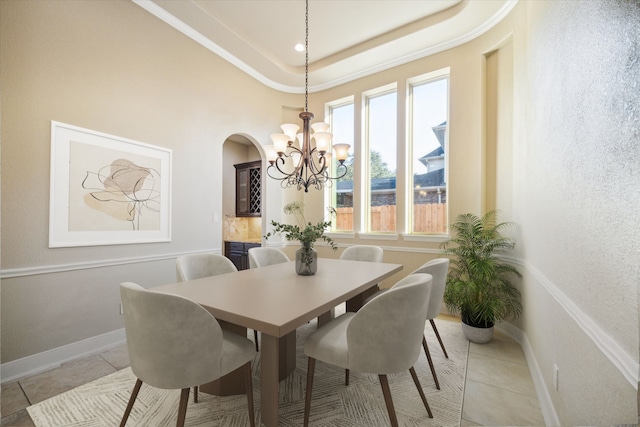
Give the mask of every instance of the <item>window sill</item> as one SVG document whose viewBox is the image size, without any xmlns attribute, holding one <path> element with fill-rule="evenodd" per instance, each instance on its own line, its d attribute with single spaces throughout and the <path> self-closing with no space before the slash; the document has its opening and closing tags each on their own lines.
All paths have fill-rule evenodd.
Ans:
<svg viewBox="0 0 640 427">
<path fill-rule="evenodd" d="M 432 242 L 441 243 L 450 240 L 450 235 L 446 234 L 438 235 L 414 234 L 402 234 L 402 238 L 406 241 L 427 242 Z"/>
<path fill-rule="evenodd" d="M 355 232 L 342 232 L 336 231 L 334 232 L 325 232 L 324 234 L 329 237 L 333 239 L 353 239 L 357 236 Z"/>
<path fill-rule="evenodd" d="M 398 240 L 399 236 L 398 234 L 392 233 L 358 233 L 358 237 L 363 240 Z"/>
</svg>

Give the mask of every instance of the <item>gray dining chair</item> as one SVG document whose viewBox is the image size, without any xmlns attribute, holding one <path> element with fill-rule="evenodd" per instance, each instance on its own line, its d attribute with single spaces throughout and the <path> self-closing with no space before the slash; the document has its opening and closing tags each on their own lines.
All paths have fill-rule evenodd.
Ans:
<svg viewBox="0 0 640 427">
<path fill-rule="evenodd" d="M 348 260 L 372 262 L 382 262 L 383 260 L 384 251 L 381 247 L 372 245 L 354 245 L 346 248 L 341 254 L 339 258 L 343 260 Z M 353 307 L 348 300 L 345 304 L 346 308 L 346 311 L 356 311 L 363 302 L 359 302 Z M 379 290 L 378 283 L 364 293 L 364 298 L 371 293 Z"/>
<path fill-rule="evenodd" d="M 131 368 L 137 379 L 120 425 L 125 426 L 143 382 L 153 387 L 164 389 L 181 389 L 177 421 L 177 427 L 184 426 L 188 402 L 190 388 L 213 381 L 240 368 L 244 371 L 250 426 L 255 427 L 251 370 L 251 363 L 256 353 L 250 340 L 234 333 L 222 330 L 218 322 L 205 308 L 189 299 L 176 295 L 147 290 L 135 283 L 125 282 L 120 285 L 120 292 L 123 309 L 125 330 Z"/>
<path fill-rule="evenodd" d="M 176 267 L 178 282 L 187 281 L 209 276 L 214 276 L 220 274 L 234 272 L 238 271 L 236 267 L 230 259 L 220 254 L 189 254 L 180 256 L 176 258 Z"/>
<path fill-rule="evenodd" d="M 229 258 L 219 254 L 208 254 L 189 254 L 180 256 L 176 258 L 176 270 L 179 283 L 180 282 L 227 273 L 238 272 L 237 268 Z M 255 350 L 258 351 L 258 333 L 254 330 Z M 194 403 L 198 401 L 198 388 L 194 388 Z"/>
<path fill-rule="evenodd" d="M 427 318 L 429 321 L 446 358 L 448 357 L 445 347 L 436 326 L 434 319 L 440 314 L 441 306 L 443 299 L 450 260 L 447 258 L 437 258 L 427 262 L 411 273 L 409 275 L 425 273 L 433 276 L 433 282 L 429 299 L 429 304 Z M 423 334 L 422 345 L 429 364 L 436 388 L 440 391 L 440 387 L 434 365 L 425 336 Z M 369 297 L 366 301 L 370 301 L 389 289 L 382 289 L 375 294 Z"/>
<path fill-rule="evenodd" d="M 269 265 L 288 262 L 290 261 L 286 254 L 277 248 L 263 247 L 257 247 L 249 249 L 248 254 L 250 268 L 255 268 L 264 267 Z"/>
<path fill-rule="evenodd" d="M 427 274 L 416 274 L 403 280 L 387 292 L 372 300 L 357 312 L 347 312 L 321 327 L 307 338 L 304 347 L 304 352 L 308 357 L 308 363 L 304 418 L 304 426 L 308 426 L 315 365 L 317 360 L 349 370 L 378 375 L 392 427 L 398 424 L 388 382 L 387 375 L 409 370 L 430 418 L 433 416 L 413 366 L 418 358 L 427 314 L 432 277 Z"/>
<path fill-rule="evenodd" d="M 277 248 L 263 247 L 255 247 L 249 249 L 248 254 L 250 268 L 259 268 L 274 264 L 284 263 L 290 261 L 286 254 Z M 258 332 L 254 330 L 256 351 L 259 351 L 258 338 Z"/>
<path fill-rule="evenodd" d="M 349 260 L 361 261 L 376 262 L 382 262 L 384 253 L 382 248 L 378 246 L 370 245 L 355 245 L 346 248 L 340 256 L 340 259 Z"/>
</svg>

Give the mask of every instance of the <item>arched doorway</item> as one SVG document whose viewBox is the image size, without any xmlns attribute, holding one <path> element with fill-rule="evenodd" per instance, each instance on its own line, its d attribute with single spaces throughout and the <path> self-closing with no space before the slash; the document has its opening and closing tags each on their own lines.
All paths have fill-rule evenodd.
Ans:
<svg viewBox="0 0 640 427">
<path fill-rule="evenodd" d="M 222 212 L 224 219 L 222 223 L 222 231 L 223 241 L 243 241 L 260 242 L 263 234 L 262 229 L 262 219 L 260 214 L 249 216 L 241 214 L 237 216 L 236 207 L 237 192 L 236 187 L 236 165 L 262 161 L 262 152 L 256 142 L 249 136 L 241 134 L 233 134 L 226 139 L 223 144 L 223 156 L 221 176 L 223 184 L 222 193 Z M 264 201 L 264 191 L 261 187 L 260 196 L 260 206 Z"/>
</svg>

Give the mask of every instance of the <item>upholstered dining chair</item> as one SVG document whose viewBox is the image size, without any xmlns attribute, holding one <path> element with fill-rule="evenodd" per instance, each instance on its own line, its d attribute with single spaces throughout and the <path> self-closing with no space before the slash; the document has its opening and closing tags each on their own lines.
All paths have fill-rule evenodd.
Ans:
<svg viewBox="0 0 640 427">
<path fill-rule="evenodd" d="M 290 261 L 286 254 L 277 248 L 263 247 L 257 247 L 249 249 L 248 254 L 250 268 L 255 268 L 264 267 L 269 265 L 288 262 Z"/>
<path fill-rule="evenodd" d="M 340 259 L 349 260 L 363 261 L 374 262 L 382 262 L 384 253 L 382 248 L 378 246 L 368 245 L 355 245 L 346 248 L 340 256 Z"/>
<path fill-rule="evenodd" d="M 235 265 L 229 258 L 219 254 L 207 254 L 189 254 L 180 256 L 176 258 L 176 268 L 178 280 L 180 282 L 197 279 L 204 277 L 213 276 L 226 273 L 230 273 L 238 271 Z M 255 350 L 258 351 L 258 333 L 254 330 Z M 194 403 L 198 401 L 198 387 L 194 387 Z"/>
<path fill-rule="evenodd" d="M 365 261 L 370 262 L 382 262 L 384 253 L 383 249 L 381 247 L 372 245 L 354 245 L 346 248 L 341 254 L 339 258 L 343 260 Z M 351 307 L 349 302 L 346 302 L 346 311 L 355 311 L 358 307 Z M 378 285 L 375 286 L 365 293 L 365 297 L 371 292 L 379 291 Z"/>
<path fill-rule="evenodd" d="M 177 427 L 184 427 L 190 388 L 202 384 L 215 380 L 239 368 L 243 368 L 245 379 L 250 425 L 255 427 L 251 370 L 251 362 L 256 354 L 252 342 L 245 337 L 222 330 L 216 319 L 202 306 L 181 296 L 147 290 L 135 283 L 125 282 L 120 285 L 120 294 L 123 307 L 124 321 L 131 368 L 137 379 L 119 427 L 124 427 L 143 383 L 162 389 L 181 389 L 177 421 Z"/>
<path fill-rule="evenodd" d="M 304 352 L 308 357 L 308 363 L 304 418 L 304 426 L 308 426 L 315 365 L 317 360 L 346 369 L 378 375 L 392 427 L 398 426 L 397 419 L 388 382 L 387 375 L 409 370 L 430 418 L 433 416 L 413 366 L 418 358 L 427 314 L 432 277 L 427 274 L 416 274 L 404 279 L 388 291 L 367 303 L 357 312 L 347 312 L 321 327 L 307 338 L 304 347 Z"/>
<path fill-rule="evenodd" d="M 439 315 L 444 295 L 450 259 L 446 258 L 437 258 L 424 264 L 410 274 L 416 274 L 425 273 L 433 276 L 433 285 L 432 285 L 427 316 L 443 352 L 446 358 L 448 357 L 445 347 L 436 326 L 434 319 Z M 423 340 L 422 342 L 425 354 L 428 360 L 434 381 L 437 389 L 440 390 L 440 386 L 437 377 L 426 339 L 423 334 Z"/>
<path fill-rule="evenodd" d="M 446 358 L 448 357 L 445 347 L 436 326 L 434 319 L 439 315 L 443 299 L 450 260 L 447 258 L 437 258 L 427 262 L 413 272 L 409 275 L 425 273 L 433 276 L 433 283 L 431 289 L 427 318 L 429 321 Z M 429 364 L 436 388 L 440 391 L 440 386 L 432 359 L 425 336 L 423 335 L 422 345 Z M 382 289 L 367 299 L 367 302 L 388 290 Z"/>
<path fill-rule="evenodd" d="M 284 263 L 290 261 L 286 254 L 277 248 L 263 247 L 255 247 L 249 249 L 248 254 L 249 264 L 250 268 L 259 268 L 274 264 Z M 259 351 L 258 338 L 258 332 L 254 330 L 256 351 Z"/>
<path fill-rule="evenodd" d="M 237 268 L 229 258 L 219 254 L 190 254 L 180 256 L 176 258 L 176 268 L 178 280 L 181 282 L 225 273 L 236 272 Z"/>
</svg>

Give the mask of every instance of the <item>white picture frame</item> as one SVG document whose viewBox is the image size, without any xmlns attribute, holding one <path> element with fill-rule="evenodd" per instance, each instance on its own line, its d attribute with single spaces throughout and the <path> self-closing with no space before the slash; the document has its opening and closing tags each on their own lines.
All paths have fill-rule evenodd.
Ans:
<svg viewBox="0 0 640 427">
<path fill-rule="evenodd" d="M 49 241 L 49 248 L 164 242 L 171 242 L 171 172 L 172 150 L 58 122 L 51 121 L 51 147 Z"/>
</svg>

